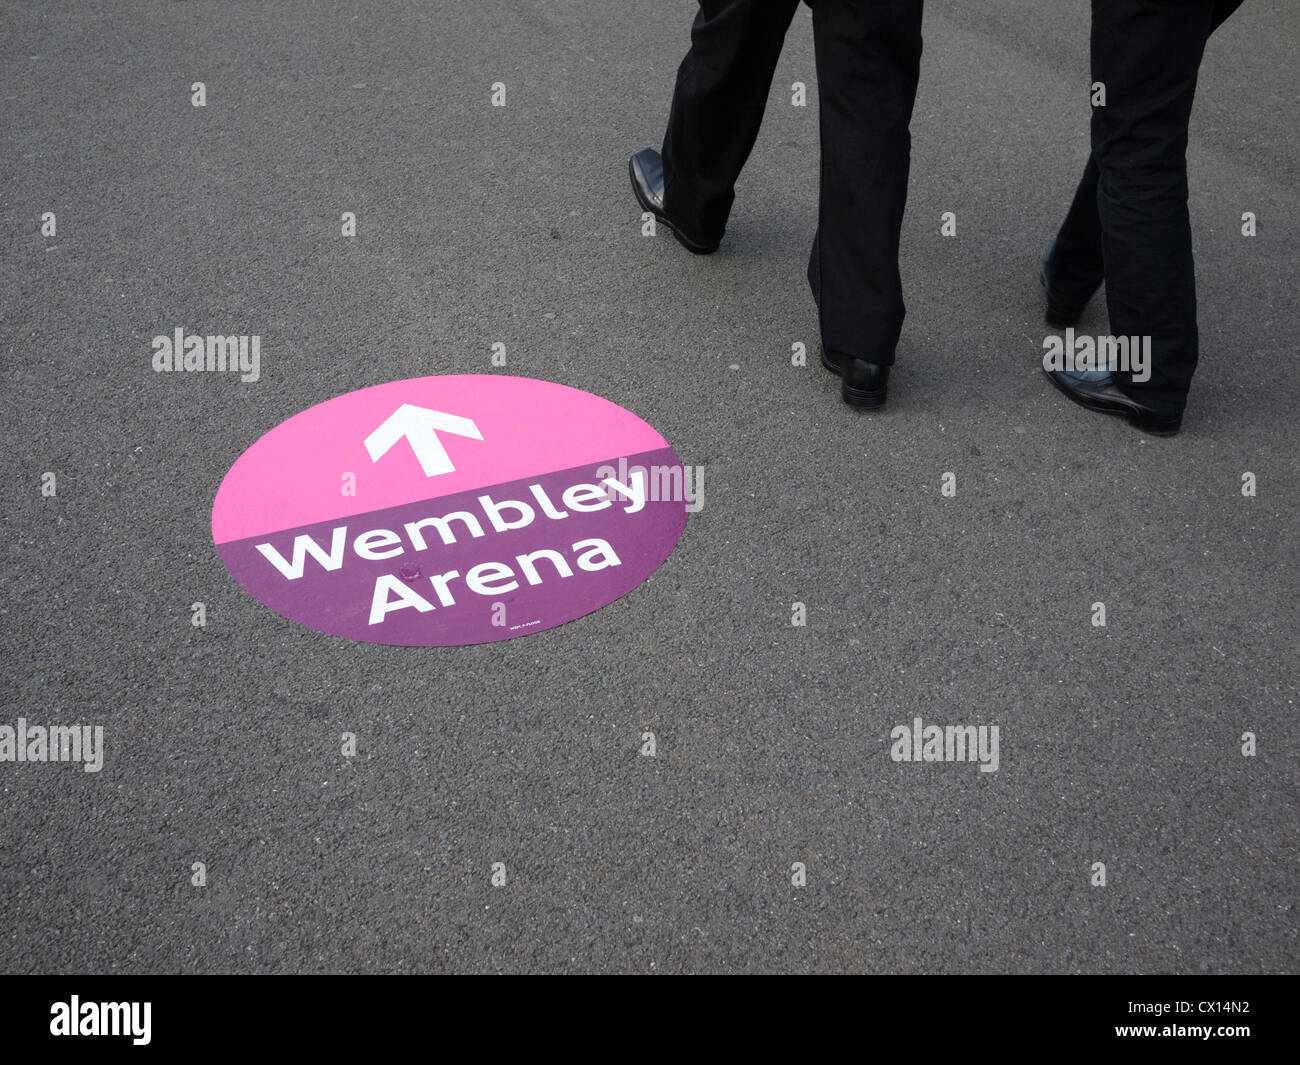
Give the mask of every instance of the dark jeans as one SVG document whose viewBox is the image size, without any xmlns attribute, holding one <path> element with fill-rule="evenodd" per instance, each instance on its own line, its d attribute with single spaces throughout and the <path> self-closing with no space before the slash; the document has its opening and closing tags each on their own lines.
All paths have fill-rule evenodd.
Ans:
<svg viewBox="0 0 1300 1065">
<path fill-rule="evenodd" d="M 1158 411 L 1182 412 L 1199 355 L 1195 287 L 1185 156 L 1189 121 L 1202 56 L 1208 36 L 1242 3 L 1238 0 L 1092 0 L 1091 79 L 1105 84 L 1106 106 L 1092 108 L 1091 155 L 1057 239 L 1049 266 L 1050 287 L 1064 302 L 1082 304 L 1104 281 L 1112 335 L 1152 337 L 1152 375 L 1147 382 L 1133 382 L 1131 371 L 1112 374 L 1120 389 Z"/>
<path fill-rule="evenodd" d="M 910 151 L 909 124 L 917 88 L 923 0 L 811 0 L 820 104 L 821 173 L 819 219 L 809 264 L 809 280 L 820 311 L 822 345 L 827 352 L 891 365 L 905 313 L 898 267 L 899 236 L 906 199 Z M 663 151 L 666 211 L 697 241 L 710 244 L 722 236 L 734 197 L 734 186 L 758 134 L 778 57 L 799 0 L 702 0 L 692 31 L 692 47 L 680 66 Z"/>
</svg>

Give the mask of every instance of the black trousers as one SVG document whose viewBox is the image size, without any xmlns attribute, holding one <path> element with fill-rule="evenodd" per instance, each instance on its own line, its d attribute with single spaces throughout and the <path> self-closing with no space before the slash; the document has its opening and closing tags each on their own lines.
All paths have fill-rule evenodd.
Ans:
<svg viewBox="0 0 1300 1065">
<path fill-rule="evenodd" d="M 1200 64 L 1208 36 L 1242 3 L 1236 0 L 1092 0 L 1091 79 L 1105 84 L 1106 104 L 1092 108 L 1091 155 L 1057 239 L 1049 267 L 1051 287 L 1067 302 L 1082 303 L 1104 282 L 1112 335 L 1152 337 L 1151 379 L 1133 382 L 1131 371 L 1111 374 L 1120 389 L 1155 409 L 1172 413 L 1183 411 L 1198 357 L 1198 333 L 1186 163 L 1188 127 Z"/>
<path fill-rule="evenodd" d="M 809 264 L 809 279 L 819 310 L 824 351 L 891 365 L 905 313 L 898 267 L 899 236 L 906 199 L 910 151 L 909 124 L 916 94 L 921 50 L 922 0 L 811 0 L 819 92 L 821 161 L 819 219 Z M 756 140 L 779 54 L 799 0 L 702 0 L 692 31 L 692 47 L 680 66 L 663 148 L 666 211 L 695 239 L 709 244 L 722 236 L 734 197 L 734 186 Z"/>
</svg>

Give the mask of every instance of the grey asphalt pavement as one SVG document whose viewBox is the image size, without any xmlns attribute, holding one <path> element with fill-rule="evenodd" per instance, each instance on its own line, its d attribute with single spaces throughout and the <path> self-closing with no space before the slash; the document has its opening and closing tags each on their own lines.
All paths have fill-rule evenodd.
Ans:
<svg viewBox="0 0 1300 1065">
<path fill-rule="evenodd" d="M 1250 0 L 1209 44 L 1189 150 L 1203 356 L 1181 437 L 1158 440 L 1070 405 L 1041 379 L 1043 317 L 1036 268 L 1088 153 L 1088 8 L 1084 0 L 930 2 L 902 264 L 909 311 L 887 410 L 855 414 L 817 361 L 816 318 L 803 273 L 816 215 L 817 111 L 810 18 L 796 17 L 722 250 L 704 259 L 642 232 L 624 172 L 630 152 L 659 141 L 694 5 L 597 0 L 353 3 L 3 2 L 0 6 L 0 343 L 3 359 L 0 724 L 103 724 L 104 769 L 0 761 L 0 969 L 9 972 L 492 971 L 1277 972 L 1297 969 L 1296 424 L 1299 10 L 1290 0 Z M 573 624 L 496 645 L 419 649 L 352 643 L 291 624 L 254 601 L 226 573 L 210 539 L 212 497 L 231 463 L 260 435 L 306 407 L 363 386 L 425 374 L 488 372 L 493 343 L 507 345 L 508 371 L 597 392 L 647 419 L 705 479 L 705 503 L 658 574 L 624 598 Z M 262 336 L 260 381 L 152 372 L 150 338 L 176 329 Z M 1000 727 L 1000 767 L 894 762 L 889 732 L 911 720 Z M 1106 332 L 1104 305 L 1095 301 L 1080 329 Z M 808 106 L 791 106 L 792 83 L 808 84 Z"/>
</svg>

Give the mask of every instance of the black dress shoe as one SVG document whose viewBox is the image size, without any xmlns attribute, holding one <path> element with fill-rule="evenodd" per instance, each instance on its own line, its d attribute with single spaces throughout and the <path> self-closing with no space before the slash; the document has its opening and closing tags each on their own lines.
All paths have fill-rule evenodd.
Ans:
<svg viewBox="0 0 1300 1065">
<path fill-rule="evenodd" d="M 829 355 L 823 349 L 821 359 L 824 366 L 842 378 L 841 393 L 845 402 L 858 409 L 874 409 L 882 407 L 886 403 L 889 366 L 847 356 Z"/>
<path fill-rule="evenodd" d="M 1147 407 L 1120 390 L 1113 381 L 1110 370 L 1045 370 L 1046 375 L 1056 387 L 1072 400 L 1088 409 L 1127 417 L 1131 424 L 1153 435 L 1172 436 L 1180 431 L 1182 415 L 1160 412 Z"/>
<path fill-rule="evenodd" d="M 662 161 L 659 153 L 652 148 L 645 148 L 633 155 L 629 162 L 629 174 L 634 192 L 643 210 L 650 212 L 658 221 L 667 227 L 681 244 L 694 254 L 710 254 L 716 250 L 720 242 L 716 240 L 711 242 L 700 240 L 684 232 L 667 214 L 664 207 L 664 185 Z"/>
<path fill-rule="evenodd" d="M 1049 265 L 1055 249 L 1054 240 L 1046 250 L 1040 262 L 1040 281 L 1045 291 L 1046 301 L 1045 320 L 1055 328 L 1064 328 L 1076 325 L 1081 318 L 1088 301 L 1076 304 L 1064 300 L 1058 294 L 1054 294 L 1049 281 Z"/>
</svg>

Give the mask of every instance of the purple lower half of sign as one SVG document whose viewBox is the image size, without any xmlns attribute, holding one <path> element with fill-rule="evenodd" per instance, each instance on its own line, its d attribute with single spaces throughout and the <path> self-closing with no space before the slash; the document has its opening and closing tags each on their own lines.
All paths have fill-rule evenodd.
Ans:
<svg viewBox="0 0 1300 1065">
<path fill-rule="evenodd" d="M 623 596 L 650 577 L 668 556 L 684 530 L 689 479 L 675 452 L 666 448 L 451 495 L 446 495 L 216 545 L 226 568 L 249 593 L 279 614 L 316 630 L 355 640 L 406 646 L 443 646 L 491 642 L 539 632 L 575 620 Z"/>
</svg>

